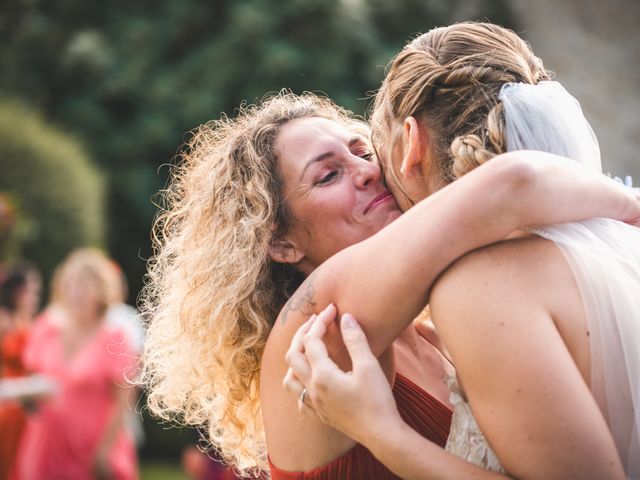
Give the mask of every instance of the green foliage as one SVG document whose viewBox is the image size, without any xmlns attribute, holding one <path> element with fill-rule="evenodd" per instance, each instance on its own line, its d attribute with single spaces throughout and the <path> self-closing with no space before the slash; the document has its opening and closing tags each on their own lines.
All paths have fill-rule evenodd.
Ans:
<svg viewBox="0 0 640 480">
<path fill-rule="evenodd" d="M 102 178 L 94 166 L 90 164 L 85 153 L 75 140 L 45 124 L 41 117 L 15 102 L 0 102 L 0 191 L 5 192 L 14 202 L 17 210 L 19 227 L 15 233 L 21 237 L 19 242 L 20 254 L 36 263 L 47 276 L 71 249 L 80 246 L 91 245 L 100 246 L 104 241 L 104 190 Z"/>
<path fill-rule="evenodd" d="M 324 92 L 339 103 L 361 114 L 366 110 L 366 93 L 376 89 L 383 76 L 383 67 L 412 35 L 460 19 L 488 18 L 508 26 L 510 16 L 507 0 L 238 0 L 137 0 L 114 0 L 110 2 L 3 0 L 0 15 L 0 91 L 26 99 L 56 122 L 80 138 L 108 175 L 108 248 L 129 275 L 133 293 L 140 287 L 145 265 L 141 258 L 149 257 L 149 230 L 155 209 L 149 198 L 164 184 L 167 170 L 158 167 L 171 161 L 186 131 L 224 112 L 232 115 L 241 101 L 253 102 L 268 92 L 286 88 Z"/>
</svg>

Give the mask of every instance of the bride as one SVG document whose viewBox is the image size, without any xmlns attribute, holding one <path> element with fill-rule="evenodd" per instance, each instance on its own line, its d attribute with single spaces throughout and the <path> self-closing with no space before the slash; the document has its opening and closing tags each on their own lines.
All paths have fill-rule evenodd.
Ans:
<svg viewBox="0 0 640 480">
<path fill-rule="evenodd" d="M 412 431 L 396 411 L 388 383 L 368 346 L 366 338 L 380 349 L 379 341 L 367 327 L 366 317 L 358 315 L 364 333 L 350 315 L 342 315 L 342 335 L 351 355 L 353 371 L 346 375 L 330 359 L 322 339 L 337 310 L 330 308 L 299 330 L 286 357 L 291 367 L 284 386 L 299 396 L 301 410 L 318 417 L 366 446 L 395 473 L 403 478 L 505 478 L 501 473 L 518 478 L 640 478 L 640 230 L 612 220 L 600 219 L 521 232 L 502 242 L 467 254 L 448 269 L 430 292 L 431 317 L 458 373 L 448 380 L 455 415 L 446 448 L 454 457 Z M 433 30 L 415 39 L 394 59 L 376 99 L 372 118 L 373 136 L 394 194 L 411 205 L 500 153 L 518 150 L 540 150 L 572 158 L 586 169 L 601 170 L 598 143 L 576 100 L 560 84 L 550 81 L 542 64 L 514 33 L 494 25 L 465 23 Z M 409 318 L 388 318 L 389 324 L 409 325 Z M 358 305 L 337 305 L 338 310 L 358 313 Z"/>
</svg>

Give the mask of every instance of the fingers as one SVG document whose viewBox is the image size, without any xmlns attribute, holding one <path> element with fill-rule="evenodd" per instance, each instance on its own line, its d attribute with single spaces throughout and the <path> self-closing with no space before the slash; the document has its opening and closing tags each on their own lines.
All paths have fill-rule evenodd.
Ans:
<svg viewBox="0 0 640 480">
<path fill-rule="evenodd" d="M 337 314 L 337 309 L 334 304 L 329 304 L 324 310 L 317 315 L 313 323 L 308 330 L 304 337 L 306 338 L 311 337 L 322 338 L 325 334 L 329 326 L 335 321 Z"/>
<path fill-rule="evenodd" d="M 322 338 L 326 330 L 327 318 L 319 319 L 323 312 L 310 328 L 304 339 L 304 354 L 310 368 L 310 375 L 318 382 L 320 378 L 330 377 L 344 373 L 331 359 Z M 352 361 L 353 368 L 374 361 L 377 365 L 377 360 L 370 348 L 366 336 L 353 316 L 349 314 L 343 314 L 340 326 L 342 333 L 342 337 Z M 308 386 L 310 378 L 302 382 Z M 335 313 L 326 313 L 327 317 Z"/>
<path fill-rule="evenodd" d="M 312 336 L 319 339 L 323 337 L 329 324 L 335 320 L 337 312 L 336 308 L 333 304 L 329 304 L 319 315 L 312 315 L 308 321 L 301 325 L 295 333 L 285 357 L 289 367 L 283 381 L 283 387 L 288 391 L 294 395 L 299 396 L 306 385 L 308 385 L 311 379 L 311 368 L 308 360 L 305 354 L 305 336 Z"/>
<path fill-rule="evenodd" d="M 326 359 L 330 360 L 324 343 L 322 339 L 326 333 L 328 325 L 335 320 L 337 312 L 336 307 L 331 303 L 318 315 L 303 338 L 304 352 L 305 359 L 313 370 L 314 365 Z M 306 385 L 308 382 L 301 378 Z"/>
<path fill-rule="evenodd" d="M 312 371 L 317 369 L 319 364 L 328 361 L 333 363 L 328 354 L 325 344 L 322 339 L 313 335 L 309 335 L 304 338 L 305 351 L 305 355 Z"/>
<path fill-rule="evenodd" d="M 335 321 L 337 314 L 337 310 L 336 306 L 331 302 L 324 310 L 317 315 L 317 321 L 324 323 L 326 328 L 331 322 Z"/>
<path fill-rule="evenodd" d="M 369 346 L 366 336 L 354 317 L 347 313 L 342 316 L 340 324 L 343 340 L 351 358 L 354 372 L 359 366 L 372 361 L 377 361 Z"/>
<path fill-rule="evenodd" d="M 294 335 L 292 339 L 290 347 L 287 353 L 294 351 L 301 352 L 304 350 L 303 345 L 303 340 L 305 335 L 309 330 L 313 324 L 317 316 L 315 313 L 309 319 L 300 326 Z"/>
<path fill-rule="evenodd" d="M 314 418 L 319 421 L 323 421 L 319 417 L 312 404 L 311 400 L 308 395 L 306 395 L 303 403 L 299 396 L 298 403 L 298 409 L 303 415 L 308 416 Z"/>
<path fill-rule="evenodd" d="M 300 326 L 296 332 L 292 340 L 289 348 L 285 355 L 285 359 L 289 366 L 288 370 L 283 380 L 283 386 L 286 390 L 295 395 L 299 395 L 305 385 L 302 384 L 308 382 L 310 375 L 310 369 L 304 353 L 304 336 L 312 325 L 316 315 L 312 315 L 309 320 Z"/>
<path fill-rule="evenodd" d="M 289 368 L 283 380 L 283 385 L 284 389 L 294 395 L 298 396 L 303 391 L 304 385 L 297 376 L 295 372 L 292 368 Z"/>
</svg>

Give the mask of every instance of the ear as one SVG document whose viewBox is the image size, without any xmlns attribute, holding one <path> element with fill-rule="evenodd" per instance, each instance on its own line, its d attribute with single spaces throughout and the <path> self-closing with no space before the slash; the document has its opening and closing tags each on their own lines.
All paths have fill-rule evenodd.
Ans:
<svg viewBox="0 0 640 480">
<path fill-rule="evenodd" d="M 422 150 L 420 130 L 416 117 L 410 116 L 405 119 L 403 126 L 403 142 L 405 147 L 400 170 L 405 180 L 417 175 L 422 175 Z"/>
<path fill-rule="evenodd" d="M 278 238 L 280 239 L 275 239 L 270 242 L 268 250 L 269 255 L 273 261 L 280 263 L 298 264 L 305 256 L 304 252 L 293 243 L 284 238 Z"/>
</svg>

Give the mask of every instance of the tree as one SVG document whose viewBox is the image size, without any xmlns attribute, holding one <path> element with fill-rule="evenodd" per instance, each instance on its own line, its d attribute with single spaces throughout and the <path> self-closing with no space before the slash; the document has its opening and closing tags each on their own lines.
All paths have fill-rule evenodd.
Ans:
<svg viewBox="0 0 640 480">
<path fill-rule="evenodd" d="M 45 124 L 40 116 L 16 102 L 0 102 L 0 160 L 2 167 L 0 178 L 0 190 L 13 206 L 18 225 L 11 233 L 20 237 L 9 252 L 10 256 L 27 258 L 36 263 L 47 277 L 69 251 L 80 246 L 102 246 L 104 242 L 105 219 L 103 178 L 95 166 L 91 164 L 84 150 L 72 137 Z"/>
</svg>

